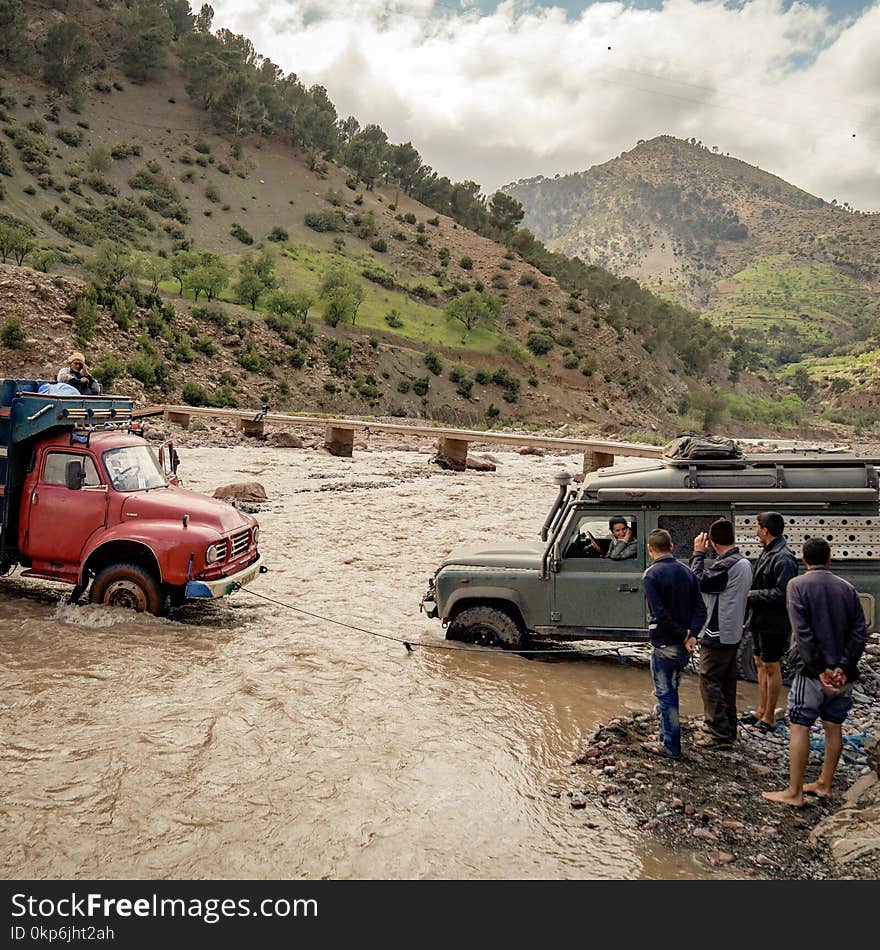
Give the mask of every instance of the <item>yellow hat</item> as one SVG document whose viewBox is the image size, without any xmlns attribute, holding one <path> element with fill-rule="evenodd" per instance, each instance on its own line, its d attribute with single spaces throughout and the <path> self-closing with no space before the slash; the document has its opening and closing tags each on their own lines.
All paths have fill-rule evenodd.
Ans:
<svg viewBox="0 0 880 950">
<path fill-rule="evenodd" d="M 70 365 L 74 362 L 79 362 L 85 365 L 85 358 L 83 354 L 79 352 L 73 352 L 68 359 L 68 365 Z"/>
</svg>

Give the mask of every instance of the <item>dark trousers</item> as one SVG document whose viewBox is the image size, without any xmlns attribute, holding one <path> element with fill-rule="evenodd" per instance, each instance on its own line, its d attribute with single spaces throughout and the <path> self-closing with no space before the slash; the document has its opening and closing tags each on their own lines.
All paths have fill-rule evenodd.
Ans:
<svg viewBox="0 0 880 950">
<path fill-rule="evenodd" d="M 725 741 L 735 741 L 737 734 L 737 713 L 736 702 L 738 645 L 701 646 L 700 655 L 700 686 L 706 725 L 709 732 L 714 738 Z"/>
</svg>

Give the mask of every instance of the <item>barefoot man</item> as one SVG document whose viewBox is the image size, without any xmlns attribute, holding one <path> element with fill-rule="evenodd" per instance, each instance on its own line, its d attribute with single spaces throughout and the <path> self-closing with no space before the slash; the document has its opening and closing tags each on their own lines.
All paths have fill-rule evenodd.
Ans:
<svg viewBox="0 0 880 950">
<path fill-rule="evenodd" d="M 823 538 L 813 538 L 804 543 L 802 559 L 807 568 L 807 573 L 791 580 L 787 589 L 787 605 L 795 641 L 788 660 L 794 675 L 790 690 L 788 710 L 791 729 L 790 752 L 790 784 L 786 790 L 761 793 L 770 801 L 795 807 L 803 807 L 805 792 L 831 798 L 833 779 L 842 750 L 842 724 L 852 706 L 851 684 L 858 676 L 857 666 L 867 639 L 865 616 L 857 592 L 852 585 L 830 572 L 831 553 L 829 544 Z M 824 761 L 819 781 L 803 785 L 809 753 L 809 732 L 818 717 L 822 719 L 825 735 Z"/>
</svg>

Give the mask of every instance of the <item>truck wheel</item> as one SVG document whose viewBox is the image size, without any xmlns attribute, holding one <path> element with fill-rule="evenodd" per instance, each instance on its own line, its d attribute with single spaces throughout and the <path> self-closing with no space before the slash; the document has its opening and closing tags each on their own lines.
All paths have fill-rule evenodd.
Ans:
<svg viewBox="0 0 880 950">
<path fill-rule="evenodd" d="M 447 639 L 457 640 L 462 642 L 511 648 L 521 647 L 525 641 L 524 633 L 515 619 L 508 613 L 500 609 L 488 606 L 474 606 L 463 610 L 452 620 L 447 632 Z"/>
<path fill-rule="evenodd" d="M 90 602 L 132 609 L 139 612 L 159 613 L 163 603 L 163 599 L 159 583 L 152 573 L 137 564 L 126 563 L 109 565 L 98 572 L 91 587 Z"/>
</svg>

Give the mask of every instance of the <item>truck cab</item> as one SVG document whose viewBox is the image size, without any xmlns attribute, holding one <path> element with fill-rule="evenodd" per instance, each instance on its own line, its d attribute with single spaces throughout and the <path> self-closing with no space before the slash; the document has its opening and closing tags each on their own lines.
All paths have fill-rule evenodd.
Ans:
<svg viewBox="0 0 880 950">
<path fill-rule="evenodd" d="M 667 458 L 643 462 L 625 469 L 608 468 L 589 474 L 578 489 L 567 475 L 558 477 L 559 493 L 542 529 L 541 542 L 451 553 L 432 577 L 421 607 L 447 627 L 447 638 L 517 648 L 529 638 L 647 641 L 647 615 L 642 576 L 647 565 L 645 540 L 652 529 L 665 528 L 673 537 L 676 558 L 688 563 L 694 538 L 720 516 L 734 522 L 737 542 L 744 556 L 756 561 L 761 549 L 755 534 L 755 515 L 764 510 L 777 510 L 786 518 L 786 538 L 797 556 L 804 541 L 813 536 L 824 536 L 832 546 L 832 569 L 857 587 L 871 632 L 877 628 L 876 601 L 880 594 L 880 519 L 878 515 L 878 459 L 831 453 L 770 453 L 695 462 Z M 636 543 L 632 556 L 617 560 L 607 557 L 612 540 L 610 521 L 624 518 Z"/>
<path fill-rule="evenodd" d="M 20 564 L 23 574 L 73 584 L 75 600 L 89 588 L 91 601 L 159 614 L 168 601 L 178 605 L 187 599 L 220 597 L 253 580 L 263 568 L 258 549 L 259 529 L 256 519 L 229 505 L 173 484 L 132 419 L 132 401 L 114 396 L 59 396 L 38 393 L 39 381 L 4 380 L 0 385 L 0 575 Z"/>
</svg>

